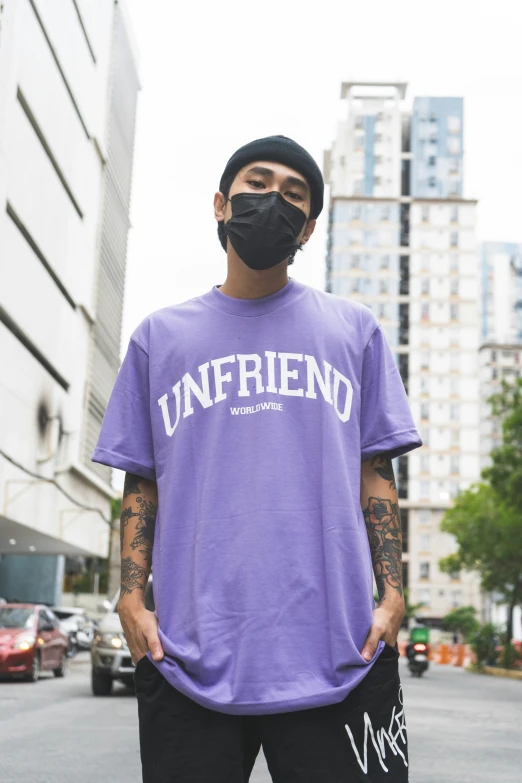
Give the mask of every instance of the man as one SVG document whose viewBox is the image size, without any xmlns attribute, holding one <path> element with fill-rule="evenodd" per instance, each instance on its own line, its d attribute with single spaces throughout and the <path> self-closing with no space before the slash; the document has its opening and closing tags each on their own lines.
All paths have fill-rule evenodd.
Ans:
<svg viewBox="0 0 522 783">
<path fill-rule="evenodd" d="M 407 781 L 408 763 L 396 640 L 404 612 L 401 566 L 401 531 L 392 459 L 421 445 L 394 359 L 377 320 L 366 306 L 311 288 L 288 276 L 288 266 L 311 237 L 323 205 L 323 177 L 312 157 L 291 139 L 279 136 L 257 140 L 239 149 L 228 161 L 214 203 L 219 237 L 227 253 L 228 273 L 224 283 L 189 301 L 153 312 L 134 330 L 107 409 L 93 460 L 126 471 L 121 521 L 122 580 L 119 612 L 135 666 L 144 783 L 204 781 L 235 783 L 248 779 L 261 745 L 274 782 Z M 143 607 L 144 586 L 152 565 L 156 614 Z M 379 606 L 374 606 L 372 564 L 379 595 Z"/>
</svg>

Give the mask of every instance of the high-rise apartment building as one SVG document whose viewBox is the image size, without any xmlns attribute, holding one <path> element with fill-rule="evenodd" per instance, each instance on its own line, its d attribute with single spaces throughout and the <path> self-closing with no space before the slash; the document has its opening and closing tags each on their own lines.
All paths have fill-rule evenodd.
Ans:
<svg viewBox="0 0 522 783">
<path fill-rule="evenodd" d="M 0 596 L 53 603 L 60 595 L 65 556 L 107 556 L 112 489 L 110 469 L 89 462 L 94 442 L 118 369 L 138 80 L 135 48 L 124 4 L 118 0 L 48 3 L 43 0 L 6 0 L 0 7 L 0 341 Z"/>
<path fill-rule="evenodd" d="M 481 248 L 482 273 L 481 300 L 482 308 L 480 358 L 480 394 L 481 402 L 480 425 L 480 446 L 481 468 L 489 464 L 489 456 L 492 450 L 501 445 L 502 437 L 501 421 L 492 414 L 491 406 L 488 401 L 491 396 L 501 390 L 501 380 L 512 381 L 522 374 L 522 244 L 507 242 L 483 242 Z"/>
<path fill-rule="evenodd" d="M 417 98 L 412 113 L 402 108 L 407 86 L 402 83 L 344 83 L 341 95 L 347 109 L 331 150 L 325 154 L 325 176 L 331 187 L 327 263 L 327 291 L 362 301 L 376 313 L 395 355 L 424 444 L 421 449 L 398 459 L 396 466 L 404 539 L 404 580 L 410 591 L 410 601 L 423 604 L 422 616 L 434 624 L 455 606 L 472 604 L 481 610 L 481 596 L 475 574 L 441 574 L 437 561 L 454 550 L 453 538 L 440 532 L 439 521 L 457 493 L 479 477 L 478 413 L 479 272 L 475 239 L 475 201 L 462 199 L 462 99 Z"/>
<path fill-rule="evenodd" d="M 481 246 L 482 286 L 482 310 L 481 333 L 482 340 L 490 340 L 508 343 L 522 340 L 522 244 L 510 242 L 483 242 Z"/>
</svg>

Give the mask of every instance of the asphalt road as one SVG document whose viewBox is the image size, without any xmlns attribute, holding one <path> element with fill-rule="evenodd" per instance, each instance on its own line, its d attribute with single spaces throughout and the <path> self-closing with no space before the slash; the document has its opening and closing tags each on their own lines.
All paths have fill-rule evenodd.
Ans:
<svg viewBox="0 0 522 783">
<path fill-rule="evenodd" d="M 90 693 L 89 667 L 83 654 L 74 661 L 66 678 L 60 681 L 45 673 L 37 684 L 0 681 L 0 782 L 5 783 L 88 783 L 105 779 L 111 783 L 137 783 L 141 781 L 135 696 L 118 684 L 110 698 L 94 698 Z M 420 680 L 411 678 L 401 661 L 403 667 L 403 687 L 410 752 L 410 783 L 519 783 L 522 779 L 522 682 L 477 675 L 449 667 L 435 666 Z M 271 779 L 261 751 L 251 777 L 251 783 L 270 783 Z"/>
</svg>

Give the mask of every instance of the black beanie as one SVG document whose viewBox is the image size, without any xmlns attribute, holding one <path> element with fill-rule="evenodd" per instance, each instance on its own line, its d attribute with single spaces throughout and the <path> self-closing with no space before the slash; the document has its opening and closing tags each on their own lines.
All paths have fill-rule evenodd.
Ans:
<svg viewBox="0 0 522 783">
<path fill-rule="evenodd" d="M 287 165 L 302 174 L 308 182 L 311 189 L 311 205 L 310 218 L 315 220 L 322 210 L 324 194 L 324 183 L 321 171 L 312 156 L 302 147 L 291 139 L 282 135 L 276 135 L 252 141 L 238 149 L 228 161 L 220 181 L 220 193 L 229 186 L 239 170 L 249 163 L 257 160 L 272 161 Z"/>
</svg>

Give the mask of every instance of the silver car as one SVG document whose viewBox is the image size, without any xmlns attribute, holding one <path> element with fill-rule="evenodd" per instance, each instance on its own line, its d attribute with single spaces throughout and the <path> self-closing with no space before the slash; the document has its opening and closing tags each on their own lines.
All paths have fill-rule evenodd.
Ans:
<svg viewBox="0 0 522 783">
<path fill-rule="evenodd" d="M 135 669 L 123 631 L 117 609 L 119 594 L 119 590 L 109 605 L 106 615 L 99 622 L 91 650 L 92 672 L 91 679 L 93 696 L 106 696 L 111 693 L 114 681 L 118 680 L 130 688 L 134 686 L 133 674 Z M 145 604 L 148 610 L 154 611 L 154 602 L 152 592 L 152 579 L 149 579 L 145 593 Z"/>
</svg>

